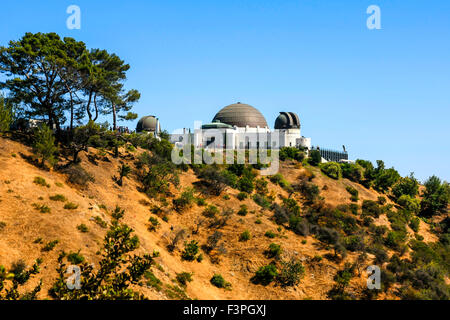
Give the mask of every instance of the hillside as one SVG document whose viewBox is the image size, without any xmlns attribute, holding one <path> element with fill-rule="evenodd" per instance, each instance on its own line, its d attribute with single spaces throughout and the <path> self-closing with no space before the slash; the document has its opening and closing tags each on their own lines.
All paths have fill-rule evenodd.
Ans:
<svg viewBox="0 0 450 320">
<path fill-rule="evenodd" d="M 140 247 L 135 251 L 140 254 L 158 252 L 151 270 L 161 282 L 159 288 L 145 283 L 135 289 L 151 299 L 327 299 L 327 294 L 335 284 L 334 276 L 349 262 L 354 263 L 360 252 L 348 250 L 342 259 L 335 258 L 333 247 L 321 241 L 313 234 L 305 236 L 300 235 L 284 225 L 279 225 L 273 220 L 274 210 L 260 206 L 250 197 L 241 201 L 236 198 L 240 190 L 229 187 L 218 196 L 206 195 L 195 190 L 195 197 L 205 199 L 207 205 L 214 205 L 220 210 L 227 208 L 233 212 L 221 229 L 224 248 L 217 263 L 209 254 L 200 250 L 204 258 L 201 262 L 181 260 L 181 254 L 185 241 L 197 240 L 200 245 L 205 244 L 215 229 L 204 222 L 196 233 L 196 224 L 207 206 L 195 204 L 179 213 L 173 209 L 171 199 L 178 198 L 187 187 L 197 188 L 199 179 L 192 169 L 179 172 L 180 182 L 178 187 L 170 186 L 171 197 L 166 202 L 148 196 L 141 191 L 141 183 L 136 174 L 136 160 L 142 149 L 120 148 L 120 157 L 114 158 L 112 152 L 90 147 L 88 152 L 80 152 L 81 166 L 94 178 L 84 187 L 69 183 L 67 174 L 55 169 L 44 170 L 29 160 L 33 155 L 31 148 L 17 141 L 0 137 L 0 221 L 5 225 L 0 230 L 0 264 L 9 269 L 18 261 L 22 260 L 30 267 L 37 258 L 42 258 L 41 271 L 24 287 L 31 290 L 42 278 L 43 286 L 38 298 L 42 299 L 51 298 L 48 292 L 56 278 L 57 259 L 60 251 L 78 252 L 95 265 L 100 259 L 98 252 L 101 248 L 107 229 L 99 225 L 97 221 L 111 222 L 111 210 L 118 206 L 125 210 L 123 222 L 133 228 L 140 241 Z M 280 173 L 291 184 L 296 183 L 300 177 L 311 176 L 310 182 L 320 187 L 321 207 L 334 207 L 356 203 L 361 207 L 363 200 L 377 201 L 381 196 L 387 199 L 386 205 L 393 203 L 387 196 L 344 178 L 337 180 L 329 178 L 316 167 L 289 160 L 282 163 Z M 272 242 L 280 244 L 283 250 L 282 258 L 295 257 L 305 268 L 304 275 L 298 285 L 291 287 L 283 287 L 273 282 L 267 285 L 251 283 L 251 279 L 259 268 L 269 264 L 273 259 L 265 256 L 264 252 Z M 428 223 L 421 219 L 417 234 L 407 225 L 408 241 L 419 237 L 427 244 L 438 242 L 438 236 L 432 232 Z M 366 284 L 366 273 L 355 274 L 345 291 L 357 298 L 361 298 Z M 268 191 L 267 196 L 272 198 L 274 203 L 283 204 L 283 198 L 289 198 L 289 193 L 283 188 L 266 178 Z M 113 179 L 121 162 L 132 167 L 131 174 L 124 179 L 122 187 Z M 221 274 L 231 285 L 231 290 L 226 290 L 213 286 L 209 281 L 214 274 Z M 171 253 L 166 246 L 180 229 L 185 229 L 184 238 L 178 242 L 175 250 Z M 191 282 L 184 288 L 176 282 L 176 275 L 183 272 L 193 273 Z M 372 221 L 375 226 L 385 226 L 391 231 L 391 225 L 385 211 Z M 311 207 L 300 193 L 295 192 L 290 196 L 300 204 L 302 213 Z M 360 197 L 357 202 L 351 202 L 347 186 L 357 189 Z M 360 230 L 370 238 L 371 234 L 362 222 L 362 218 L 354 215 Z M 158 218 L 159 225 L 155 231 L 149 231 L 149 217 Z M 391 290 L 380 294 L 377 298 L 399 299 Z M 58 239 L 53 251 L 42 251 L 45 244 Z M 246 230 L 250 231 L 251 237 L 248 241 L 239 241 L 239 235 Z M 372 265 L 376 255 L 369 253 L 364 266 Z M 245 216 L 236 214 L 245 203 L 249 212 Z M 161 214 L 153 214 L 151 208 L 159 207 L 167 219 L 161 219 Z M 56 195 L 64 195 L 64 201 L 54 201 L 49 198 Z M 35 183 L 36 177 L 42 177 L 48 186 Z M 64 209 L 65 203 L 75 203 L 75 209 Z M 88 232 L 81 232 L 77 227 L 83 224 L 87 226 Z M 264 234 L 270 230 L 276 237 L 270 238 Z M 394 255 L 395 250 L 387 248 L 388 256 Z M 403 258 L 409 258 L 411 250 L 404 253 Z M 50 210 L 40 210 L 44 204 Z"/>
</svg>

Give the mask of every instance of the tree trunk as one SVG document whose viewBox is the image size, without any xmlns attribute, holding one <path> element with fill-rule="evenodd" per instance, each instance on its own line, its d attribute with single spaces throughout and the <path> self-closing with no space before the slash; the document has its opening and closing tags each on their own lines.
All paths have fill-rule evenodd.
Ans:
<svg viewBox="0 0 450 320">
<path fill-rule="evenodd" d="M 71 90 L 70 93 L 71 106 L 70 111 L 70 132 L 72 132 L 73 128 L 74 115 L 73 98 Z"/>
<path fill-rule="evenodd" d="M 90 110 L 90 106 L 92 99 L 92 91 L 90 91 L 89 96 L 88 102 L 86 106 L 86 109 L 88 116 L 90 122 L 92 119 L 92 114 Z"/>
<path fill-rule="evenodd" d="M 93 120 L 95 122 L 97 120 L 99 113 L 96 101 L 97 92 L 96 94 L 95 92 L 94 97 L 94 104 L 95 112 L 95 116 Z"/>
<path fill-rule="evenodd" d="M 116 131 L 117 130 L 116 123 L 116 107 L 114 103 L 112 104 L 113 112 L 113 131 Z"/>
</svg>

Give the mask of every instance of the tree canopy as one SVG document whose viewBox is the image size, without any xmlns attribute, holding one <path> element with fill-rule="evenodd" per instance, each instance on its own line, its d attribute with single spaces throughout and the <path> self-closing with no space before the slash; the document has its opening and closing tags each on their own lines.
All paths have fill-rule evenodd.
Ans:
<svg viewBox="0 0 450 320">
<path fill-rule="evenodd" d="M 140 99 L 140 93 L 133 89 L 128 91 L 124 90 L 124 82 L 130 66 L 116 55 L 100 49 L 88 49 L 84 43 L 69 37 L 61 38 L 55 33 L 26 33 L 22 38 L 16 41 L 10 41 L 8 46 L 0 48 L 0 72 L 6 76 L 5 80 L 0 83 L 0 88 L 8 91 L 8 99 L 16 105 L 20 114 L 26 117 L 38 117 L 46 120 L 50 128 L 56 128 L 58 134 L 62 125 L 69 119 L 69 125 L 72 130 L 75 121 L 79 122 L 86 117 L 90 120 L 96 121 L 99 114 L 112 115 L 114 130 L 117 125 L 117 119 L 132 119 L 137 116 L 130 112 L 132 105 Z M 120 117 L 119 112 L 129 112 Z"/>
</svg>

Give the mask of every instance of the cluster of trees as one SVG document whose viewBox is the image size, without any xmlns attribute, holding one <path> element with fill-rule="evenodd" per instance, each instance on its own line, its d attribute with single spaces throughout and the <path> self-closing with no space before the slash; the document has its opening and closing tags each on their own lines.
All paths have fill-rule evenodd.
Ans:
<svg viewBox="0 0 450 320">
<path fill-rule="evenodd" d="M 420 195 L 419 191 L 419 182 L 412 173 L 409 176 L 403 177 L 393 168 L 386 169 L 383 161 L 378 160 L 375 168 L 370 161 L 358 159 L 355 164 L 349 163 L 344 163 L 340 164 L 333 162 L 324 163 L 320 165 L 322 171 L 328 176 L 338 180 L 341 176 L 350 180 L 361 184 L 367 188 L 373 188 L 380 192 L 387 193 L 393 201 L 403 208 L 425 217 L 446 213 L 450 197 L 450 186 L 448 182 L 442 181 L 437 177 L 433 176 L 426 180 L 424 184 L 425 190 Z M 419 194 L 422 199 L 418 198 Z"/>
<path fill-rule="evenodd" d="M 56 128 L 58 139 L 61 132 L 62 125 L 68 120 L 70 129 L 85 119 L 96 121 L 100 114 L 111 115 L 114 131 L 116 128 L 118 119 L 134 119 L 138 116 L 130 111 L 132 105 L 140 99 L 140 93 L 134 89 L 126 91 L 123 87 L 127 72 L 131 67 L 116 55 L 100 49 L 88 49 L 84 43 L 68 37 L 62 39 L 55 33 L 26 33 L 22 38 L 16 41 L 10 41 L 8 46 L 0 47 L 0 71 L 5 76 L 6 80 L 0 83 L 0 89 L 6 90 L 8 94 L 6 100 L 15 106 L 16 116 L 31 117 L 39 117 L 46 120 L 50 128 Z M 4 112 L 3 104 L 0 99 L 0 114 Z"/>
</svg>

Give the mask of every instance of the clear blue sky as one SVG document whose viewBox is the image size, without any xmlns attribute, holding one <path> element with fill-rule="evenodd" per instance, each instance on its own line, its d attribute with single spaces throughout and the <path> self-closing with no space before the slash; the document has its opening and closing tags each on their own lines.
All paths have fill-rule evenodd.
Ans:
<svg viewBox="0 0 450 320">
<path fill-rule="evenodd" d="M 302 122 L 302 134 L 312 138 L 313 144 L 339 149 L 345 144 L 352 159 L 359 158 L 372 160 L 383 159 L 388 167 L 393 166 L 403 175 L 413 172 L 422 180 L 433 174 L 450 181 L 449 119 L 450 115 L 450 1 L 360 0 L 288 0 L 269 1 L 265 0 L 149 1 L 83 1 L 79 0 L 27 1 L 2 1 L 0 25 L 0 45 L 6 45 L 9 40 L 19 38 L 26 32 L 55 32 L 84 41 L 91 48 L 101 48 L 117 54 L 131 65 L 126 87 L 138 89 L 143 95 L 135 110 L 140 115 L 154 114 L 160 118 L 163 128 L 171 132 L 177 128 L 192 127 L 195 120 L 210 121 L 221 107 L 239 101 L 253 105 L 263 113 L 271 127 L 280 110 L 297 112 Z M 66 8 L 73 3 L 81 8 L 81 30 L 67 30 L 66 25 Z M 381 8 L 381 30 L 369 30 L 366 26 L 366 9 L 373 3 Z"/>
</svg>

